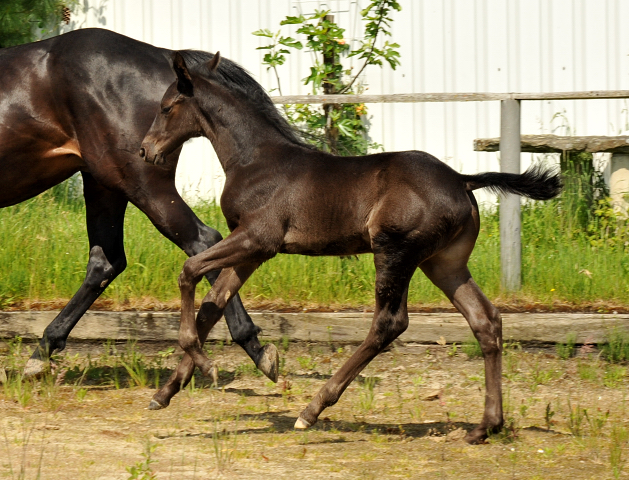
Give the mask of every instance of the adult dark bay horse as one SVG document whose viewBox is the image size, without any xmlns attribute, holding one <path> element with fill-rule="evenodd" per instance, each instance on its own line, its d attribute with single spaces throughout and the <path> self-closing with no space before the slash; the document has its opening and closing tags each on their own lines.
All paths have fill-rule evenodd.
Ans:
<svg viewBox="0 0 629 480">
<path fill-rule="evenodd" d="M 189 379 L 196 364 L 205 374 L 213 367 L 201 348 L 208 332 L 221 316 L 230 299 L 260 264 L 280 253 L 315 255 L 350 255 L 372 252 L 376 268 L 375 310 L 372 325 L 366 339 L 345 364 L 331 377 L 296 420 L 295 428 L 307 428 L 315 423 L 324 409 L 336 403 L 347 386 L 369 362 L 408 327 L 407 292 L 412 275 L 418 267 L 440 288 L 468 321 L 485 357 L 486 385 L 485 411 L 480 424 L 465 437 L 468 442 L 476 443 L 503 426 L 501 383 L 502 317 L 473 280 L 466 265 L 479 232 L 479 212 L 472 190 L 483 188 L 523 195 L 535 199 L 550 199 L 562 189 L 559 174 L 537 167 L 521 175 L 496 173 L 462 175 L 427 153 L 416 151 L 377 154 L 360 157 L 339 157 L 310 148 L 297 139 L 263 90 L 244 70 L 217 54 L 204 65 L 185 66 L 190 56 L 186 51 L 173 58 L 177 81 L 167 89 L 161 103 L 161 108 L 143 142 L 140 153 L 149 162 L 159 165 L 169 164 L 167 155 L 189 138 L 202 135 L 210 139 L 226 173 L 226 185 L 220 202 L 232 234 L 208 250 L 187 260 L 179 279 L 182 301 L 180 344 L 186 352 L 174 376 L 153 396 L 152 407 L 166 406 L 181 384 Z M 222 270 L 211 291 L 204 298 L 195 322 L 194 297 L 196 285 L 206 272 L 218 269 Z"/>
<path fill-rule="evenodd" d="M 131 202 L 144 212 L 160 232 L 192 257 L 221 240 L 220 233 L 204 225 L 184 202 L 175 188 L 175 174 L 180 148 L 169 151 L 168 162 L 157 168 L 138 161 L 137 152 L 143 136 L 149 128 L 164 91 L 172 81 L 171 51 L 155 47 L 106 30 L 87 29 L 72 32 L 44 41 L 0 50 L 0 208 L 16 204 L 40 193 L 80 171 L 83 177 L 90 251 L 85 280 L 73 298 L 45 330 L 42 340 L 27 365 L 25 372 L 30 375 L 40 373 L 52 353 L 63 349 L 70 331 L 85 312 L 105 289 L 126 267 L 123 239 L 123 221 L 127 203 Z M 234 298 L 225 312 L 230 333 L 268 377 L 276 382 L 278 373 L 277 351 L 273 345 L 261 346 L 257 338 L 258 329 L 252 322 L 238 298 Z M 206 276 L 212 283 L 219 272 L 207 272 Z"/>
</svg>

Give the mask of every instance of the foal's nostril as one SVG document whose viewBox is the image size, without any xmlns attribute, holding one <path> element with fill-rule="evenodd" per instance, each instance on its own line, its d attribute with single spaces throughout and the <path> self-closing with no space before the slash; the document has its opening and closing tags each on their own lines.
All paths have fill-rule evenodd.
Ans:
<svg viewBox="0 0 629 480">
<path fill-rule="evenodd" d="M 146 151 L 144 147 L 141 147 L 139 153 L 140 157 L 144 158 L 146 154 Z"/>
</svg>

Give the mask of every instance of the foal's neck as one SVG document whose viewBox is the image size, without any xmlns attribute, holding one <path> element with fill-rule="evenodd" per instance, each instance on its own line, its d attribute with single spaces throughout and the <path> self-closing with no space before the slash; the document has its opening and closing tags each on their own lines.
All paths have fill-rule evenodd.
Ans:
<svg viewBox="0 0 629 480">
<path fill-rule="evenodd" d="M 226 174 L 239 167 L 249 165 L 258 159 L 264 146 L 283 143 L 287 141 L 272 122 L 268 119 L 249 102 L 231 95 L 219 105 L 215 103 L 201 106 L 206 116 L 206 124 L 203 130 L 205 135 L 212 143 L 218 157 Z"/>
</svg>

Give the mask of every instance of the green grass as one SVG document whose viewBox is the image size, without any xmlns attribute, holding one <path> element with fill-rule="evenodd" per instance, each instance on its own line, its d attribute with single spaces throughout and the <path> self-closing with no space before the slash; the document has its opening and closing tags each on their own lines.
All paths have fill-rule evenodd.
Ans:
<svg viewBox="0 0 629 480">
<path fill-rule="evenodd" d="M 557 303 L 586 304 L 629 305 L 629 258 L 623 245 L 625 238 L 607 225 L 593 231 L 577 226 L 577 221 L 565 213 L 565 201 L 525 203 L 522 210 L 522 292 L 508 296 L 500 288 L 499 223 L 496 211 L 485 211 L 482 216 L 480 235 L 469 263 L 474 278 L 491 300 L 552 305 Z M 85 209 L 81 201 L 68 202 L 59 200 L 57 195 L 49 192 L 16 206 L 0 209 L 0 266 L 3 272 L 0 287 L 0 309 L 22 302 L 63 300 L 70 298 L 82 283 L 88 258 L 88 245 L 85 224 Z M 375 273 L 371 254 L 354 259 L 280 255 L 261 266 L 244 287 L 242 293 L 245 299 L 255 304 L 273 303 L 283 305 L 360 307 L 372 305 Z M 102 298 L 119 305 L 147 298 L 162 302 L 176 301 L 179 297 L 176 279 L 187 256 L 160 235 L 141 212 L 129 206 L 125 223 L 125 245 L 128 262 L 127 270 L 107 289 Z M 418 306 L 445 302 L 444 295 L 419 272 L 413 278 L 409 294 L 409 304 Z M 195 213 L 206 223 L 218 229 L 225 235 L 228 231 L 219 208 L 211 203 L 194 206 Z M 603 213 L 593 220 L 606 220 L 610 215 Z"/>
</svg>

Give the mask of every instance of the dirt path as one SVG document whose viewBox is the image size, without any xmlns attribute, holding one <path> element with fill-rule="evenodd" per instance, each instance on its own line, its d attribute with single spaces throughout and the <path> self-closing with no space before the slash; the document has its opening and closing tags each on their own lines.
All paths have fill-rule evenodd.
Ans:
<svg viewBox="0 0 629 480">
<path fill-rule="evenodd" d="M 129 387 L 120 360 L 145 368 L 151 386 L 157 369 L 163 382 L 177 355 L 168 355 L 165 345 L 118 346 L 116 353 L 109 347 L 83 345 L 69 348 L 60 361 L 60 371 L 67 369 L 63 381 L 53 378 L 32 384 L 12 381 L 12 369 L 25 360 L 27 351 L 16 354 L 15 347 L 0 353 L 0 364 L 8 368 L 9 378 L 0 391 L 0 478 L 18 478 L 71 479 L 340 478 L 428 478 L 477 479 L 628 478 L 628 465 L 627 367 L 600 362 L 594 353 L 583 352 L 575 358 L 560 360 L 553 351 L 527 351 L 510 347 L 504 358 L 504 391 L 509 429 L 483 446 L 468 446 L 460 440 L 461 433 L 480 419 L 484 396 L 483 360 L 470 358 L 453 346 L 398 346 L 377 358 L 334 407 L 325 411 L 320 422 L 308 432 L 293 431 L 295 418 L 329 376 L 351 353 L 348 349 L 324 343 L 279 345 L 284 359 L 283 375 L 276 386 L 257 374 L 240 348 L 216 343 L 209 347 L 221 367 L 219 386 L 213 389 L 201 379 L 176 397 L 169 408 L 159 411 L 145 410 L 154 388 Z"/>
</svg>

